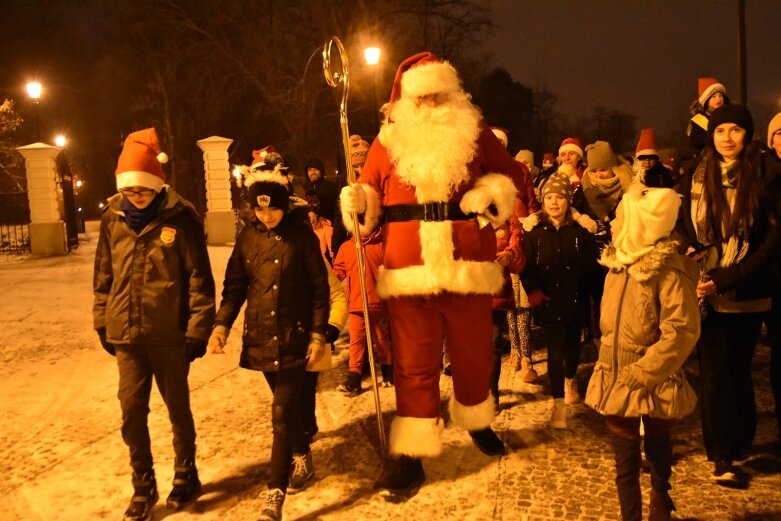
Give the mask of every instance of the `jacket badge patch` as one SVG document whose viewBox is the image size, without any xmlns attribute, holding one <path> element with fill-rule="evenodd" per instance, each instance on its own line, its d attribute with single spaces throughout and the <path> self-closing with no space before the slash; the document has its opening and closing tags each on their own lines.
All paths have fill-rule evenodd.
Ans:
<svg viewBox="0 0 781 521">
<path fill-rule="evenodd" d="M 271 200 L 270 196 L 266 195 L 258 195 L 257 198 L 258 207 L 262 209 L 269 207 Z"/>
<path fill-rule="evenodd" d="M 500 238 L 503 238 L 505 235 L 505 231 L 502 229 L 500 229 L 496 231 L 496 236 Z"/>
<path fill-rule="evenodd" d="M 174 242 L 176 233 L 175 229 L 168 227 L 163 227 L 161 233 L 160 237 L 163 243 L 170 244 Z"/>
</svg>

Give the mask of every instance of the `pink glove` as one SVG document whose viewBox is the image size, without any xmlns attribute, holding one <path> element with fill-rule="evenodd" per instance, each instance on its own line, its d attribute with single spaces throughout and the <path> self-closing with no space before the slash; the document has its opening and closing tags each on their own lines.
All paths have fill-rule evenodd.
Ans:
<svg viewBox="0 0 781 521">
<path fill-rule="evenodd" d="M 540 306 L 544 302 L 552 300 L 540 290 L 538 289 L 531 292 L 528 296 L 529 303 L 532 307 L 536 307 Z"/>
</svg>

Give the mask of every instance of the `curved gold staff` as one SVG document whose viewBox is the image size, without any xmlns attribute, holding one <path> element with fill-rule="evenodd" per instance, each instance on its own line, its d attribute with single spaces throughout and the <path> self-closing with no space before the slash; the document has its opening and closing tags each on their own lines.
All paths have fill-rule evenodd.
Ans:
<svg viewBox="0 0 781 521">
<path fill-rule="evenodd" d="M 323 66 L 325 78 L 329 86 L 336 87 L 340 84 L 343 86 L 340 107 L 340 120 L 348 184 L 354 185 L 356 181 L 355 173 L 350 160 L 348 120 L 346 111 L 349 86 L 348 59 L 343 45 L 338 37 L 334 36 L 323 48 Z M 372 381 L 372 387 L 374 398 L 381 454 L 384 459 L 387 453 L 385 437 L 385 431 L 375 370 L 369 312 L 365 278 L 366 271 L 364 246 L 361 238 L 358 214 L 352 213 L 351 217 L 353 224 L 355 244 L 358 264 L 360 285 L 366 334 L 367 348 Z M 333 70 L 331 66 L 331 52 L 333 44 L 337 47 L 340 60 L 341 70 Z"/>
</svg>

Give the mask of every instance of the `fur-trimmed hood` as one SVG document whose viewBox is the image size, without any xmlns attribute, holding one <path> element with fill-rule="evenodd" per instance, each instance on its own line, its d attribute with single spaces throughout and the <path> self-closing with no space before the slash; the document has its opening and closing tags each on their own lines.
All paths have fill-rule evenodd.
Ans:
<svg viewBox="0 0 781 521">
<path fill-rule="evenodd" d="M 699 278 L 699 270 L 697 264 L 688 257 L 679 253 L 680 242 L 668 238 L 658 242 L 651 252 L 643 256 L 634 263 L 628 266 L 617 261 L 615 248 L 611 242 L 603 251 L 599 263 L 613 271 L 619 272 L 626 270 L 631 278 L 639 282 L 644 282 L 649 280 L 659 273 L 663 267 L 668 266 L 685 274 L 696 284 Z"/>
</svg>

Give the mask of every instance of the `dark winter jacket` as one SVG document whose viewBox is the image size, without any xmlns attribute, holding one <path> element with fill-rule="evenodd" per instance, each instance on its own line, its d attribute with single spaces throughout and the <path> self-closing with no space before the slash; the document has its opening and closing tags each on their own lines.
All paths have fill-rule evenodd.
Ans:
<svg viewBox="0 0 781 521">
<path fill-rule="evenodd" d="M 708 144 L 708 137 L 707 130 L 709 118 L 704 111 L 700 110 L 690 119 L 687 129 L 687 134 L 696 154 L 697 154 Z"/>
<path fill-rule="evenodd" d="M 526 267 L 521 276 L 521 281 L 528 295 L 539 289 L 551 299 L 535 309 L 535 315 L 541 323 L 562 323 L 584 319 L 588 308 L 588 298 L 596 277 L 600 271 L 597 261 L 598 252 L 594 235 L 576 223 L 563 224 L 558 229 L 544 219 L 532 230 L 523 234 L 523 249 L 526 260 Z"/>
<path fill-rule="evenodd" d="M 167 186 L 167 198 L 151 222 L 137 235 L 128 225 L 120 208 L 122 196 L 118 194 L 110 198 L 101 218 L 100 234 L 96 254 L 93 287 L 95 297 L 93 313 L 95 329 L 106 328 L 106 342 L 113 344 L 181 345 L 186 337 L 206 341 L 209 337 L 215 313 L 215 289 L 206 246 L 203 224 L 194 207 Z"/>
<path fill-rule="evenodd" d="M 769 197 L 773 192 L 766 183 L 759 210 L 752 218 L 753 223 L 749 232 L 749 247 L 747 256 L 739 262 L 730 266 L 714 268 L 707 273 L 715 284 L 719 294 L 734 290 L 733 301 L 744 301 L 762 299 L 771 296 L 774 284 L 773 258 L 779 239 L 779 227 L 771 225 L 773 206 L 779 204 L 777 200 L 772 202 Z M 694 171 L 685 174 L 675 188 L 682 195 L 682 203 L 678 223 L 676 227 L 676 235 L 682 239 L 684 249 L 698 242 L 695 227 L 691 217 L 691 190 Z M 762 167 L 759 158 L 755 157 L 752 161 L 756 163 L 758 168 Z"/>
<path fill-rule="evenodd" d="M 338 186 L 325 178 L 325 170 L 322 161 L 314 157 L 307 162 L 304 173 L 306 180 L 305 185 L 306 193 L 315 192 L 319 199 L 319 207 L 317 211 L 318 215 L 327 219 L 333 223 L 337 217 L 337 206 L 339 191 Z M 322 173 L 320 179 L 313 183 L 311 182 L 306 174 L 306 170 L 311 167 L 316 168 Z"/>
<path fill-rule="evenodd" d="M 226 269 L 221 303 L 215 323 L 230 329 L 246 299 L 242 352 L 239 366 L 252 370 L 271 371 L 304 363 L 312 332 L 325 334 L 329 316 L 329 288 L 327 272 L 316 234 L 298 215 L 289 212 L 274 229 L 269 230 L 255 218 L 239 235 Z"/>
</svg>

